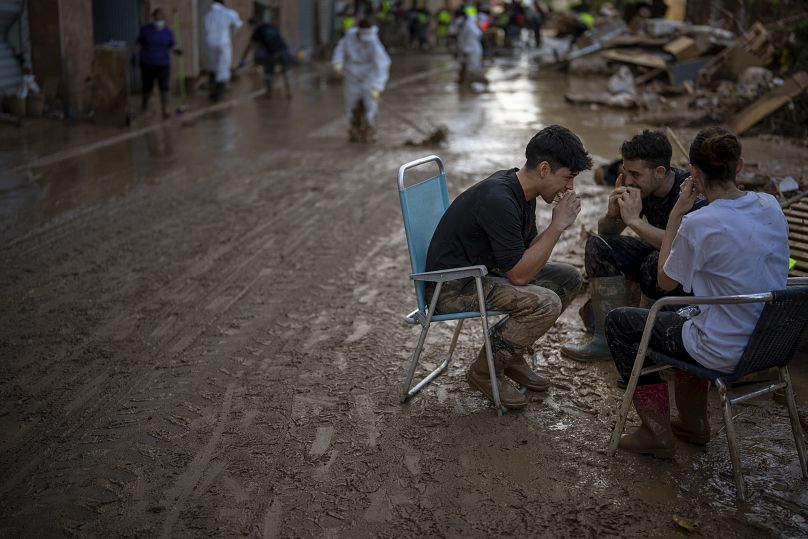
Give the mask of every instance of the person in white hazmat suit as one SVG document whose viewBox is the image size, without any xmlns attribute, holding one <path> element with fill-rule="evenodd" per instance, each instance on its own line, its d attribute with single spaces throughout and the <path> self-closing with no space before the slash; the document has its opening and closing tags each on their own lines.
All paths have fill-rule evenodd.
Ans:
<svg viewBox="0 0 808 539">
<path fill-rule="evenodd" d="M 481 72 L 483 51 L 481 39 L 482 39 L 482 31 L 479 26 L 477 16 L 477 10 L 472 7 L 466 7 L 463 12 L 460 23 L 460 27 L 457 36 L 457 43 L 460 59 L 460 65 L 459 84 L 478 82 L 487 83 Z"/>
<path fill-rule="evenodd" d="M 332 65 L 336 72 L 344 76 L 345 102 L 350 121 L 349 138 L 352 142 L 372 142 L 375 137 L 374 122 L 380 96 L 388 80 L 391 61 L 378 36 L 378 29 L 364 18 L 356 28 L 349 29 L 339 42 L 333 54 Z"/>
<path fill-rule="evenodd" d="M 231 34 L 242 26 L 242 22 L 237 12 L 224 6 L 224 0 L 214 0 L 210 10 L 205 17 L 206 42 L 208 47 L 210 68 L 211 98 L 219 101 L 223 96 L 225 85 L 230 79 L 232 59 L 232 47 Z"/>
</svg>

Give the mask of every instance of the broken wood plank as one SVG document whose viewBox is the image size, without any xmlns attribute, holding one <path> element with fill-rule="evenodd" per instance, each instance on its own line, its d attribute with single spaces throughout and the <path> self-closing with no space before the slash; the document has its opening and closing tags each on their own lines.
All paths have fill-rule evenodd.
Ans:
<svg viewBox="0 0 808 539">
<path fill-rule="evenodd" d="M 728 126 L 736 135 L 740 135 L 763 119 L 779 109 L 808 88 L 808 73 L 802 70 L 786 80 L 784 85 L 774 89 L 751 104 L 738 113 Z"/>
<path fill-rule="evenodd" d="M 656 55 L 639 50 L 629 49 L 615 49 L 611 50 L 607 50 L 602 53 L 603 57 L 613 61 L 635 65 L 650 67 L 656 69 L 666 69 L 667 65 L 664 59 Z"/>
</svg>

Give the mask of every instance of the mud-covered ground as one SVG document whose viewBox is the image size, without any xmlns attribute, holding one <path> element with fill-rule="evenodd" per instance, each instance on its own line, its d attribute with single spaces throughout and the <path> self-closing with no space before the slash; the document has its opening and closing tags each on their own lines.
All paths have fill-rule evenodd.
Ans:
<svg viewBox="0 0 808 539">
<path fill-rule="evenodd" d="M 576 314 L 581 296 L 542 341 L 537 365 L 555 384 L 547 394 L 531 394 L 527 409 L 500 417 L 464 380 L 464 370 L 482 341 L 477 322 L 469 321 L 449 371 L 407 405 L 397 402 L 405 367 L 418 330 L 401 322 L 414 303 L 394 177 L 400 163 L 437 151 L 445 160 L 453 195 L 497 169 L 521 165 L 525 142 L 541 126 L 559 122 L 576 130 L 601 163 L 615 155 L 621 141 L 639 129 L 618 113 L 566 106 L 563 77 L 534 71 L 527 60 L 497 60 L 489 93 L 457 93 L 445 57 L 397 57 L 390 89 L 383 95 L 379 143 L 369 146 L 347 144 L 340 93 L 313 69 L 297 73 L 297 94 L 291 102 L 262 97 L 182 124 L 176 121 L 145 135 L 43 167 L 7 169 L 2 178 L 0 270 L 0 535 L 333 537 L 406 536 L 676 536 L 685 533 L 672 522 L 674 514 L 698 523 L 696 535 L 734 537 L 795 537 L 808 535 L 808 489 L 800 474 L 785 408 L 768 398 L 738 407 L 736 420 L 751 503 L 737 508 L 717 395 L 711 394 L 713 440 L 704 450 L 681 444 L 673 461 L 604 453 L 621 393 L 611 364 L 578 364 L 559 357 L 560 344 L 582 336 Z M 593 229 L 607 191 L 583 173 L 578 182 L 585 201 L 579 224 L 567 231 L 553 257 L 581 266 L 583 228 Z M 804 149 L 777 139 L 750 141 L 751 159 L 805 168 Z M 447 148 L 411 148 L 402 143 L 419 135 L 388 110 L 392 109 L 422 124 L 447 124 L 451 134 Z M 452 327 L 435 325 L 425 366 L 434 366 L 447 346 Z M 793 366 L 801 412 L 807 412 L 805 353 Z M 37 157 L 34 137 L 5 155 Z M 539 209 L 540 223 L 549 220 L 549 209 Z"/>
</svg>

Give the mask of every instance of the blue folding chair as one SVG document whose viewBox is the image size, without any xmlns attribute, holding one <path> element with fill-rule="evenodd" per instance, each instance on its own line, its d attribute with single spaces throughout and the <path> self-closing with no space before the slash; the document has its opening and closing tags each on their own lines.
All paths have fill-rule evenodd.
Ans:
<svg viewBox="0 0 808 539">
<path fill-rule="evenodd" d="M 432 155 L 402 165 L 398 171 L 397 182 L 412 271 L 409 278 L 414 280 L 417 308 L 403 318 L 406 322 L 413 325 L 420 324 L 422 328 L 416 347 L 412 354 L 400 398 L 403 404 L 447 369 L 451 361 L 464 320 L 468 318 L 480 318 L 483 326 L 486 354 L 495 403 L 499 416 L 508 410 L 501 405 L 489 334 L 488 317 L 504 314 L 494 311 L 486 311 L 482 280 L 488 269 L 482 265 L 425 272 L 427 250 L 437 225 L 450 203 L 444 164 L 439 157 Z M 414 375 L 431 323 L 458 320 L 450 345 L 448 356 L 441 364 L 413 387 L 411 387 Z M 446 314 L 434 314 L 443 282 L 474 277 L 481 311 Z M 435 161 L 439 169 L 438 175 L 408 187 L 403 186 L 406 171 Z M 429 302 L 425 299 L 425 286 L 427 282 L 435 283 L 435 289 Z"/>
<path fill-rule="evenodd" d="M 764 293 L 727 296 L 703 297 L 664 297 L 653 304 L 648 315 L 631 374 L 618 415 L 617 421 L 609 443 L 608 455 L 614 455 L 624 428 L 638 378 L 643 375 L 675 367 L 711 381 L 717 386 L 721 402 L 736 489 L 737 499 L 744 501 L 746 496 L 740 461 L 740 456 L 732 416 L 732 405 L 736 404 L 783 389 L 803 478 L 808 478 L 808 469 L 802 431 L 787 365 L 797 352 L 808 327 L 808 278 L 788 278 L 788 289 Z M 690 304 L 745 304 L 750 303 L 766 303 L 741 359 L 733 372 L 727 373 L 713 370 L 648 349 L 652 329 L 658 312 L 666 306 Z M 779 371 L 779 382 L 731 397 L 727 384 L 738 380 L 747 375 L 777 367 Z M 656 365 L 643 368 L 645 357 L 650 358 Z"/>
</svg>

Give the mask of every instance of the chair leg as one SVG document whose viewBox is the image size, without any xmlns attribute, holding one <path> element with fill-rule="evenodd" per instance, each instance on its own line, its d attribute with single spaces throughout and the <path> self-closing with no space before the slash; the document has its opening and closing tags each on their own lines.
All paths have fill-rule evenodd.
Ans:
<svg viewBox="0 0 808 539">
<path fill-rule="evenodd" d="M 805 447 L 802 434 L 802 429 L 797 410 L 789 373 L 787 367 L 779 368 L 781 381 L 785 382 L 785 388 L 784 388 L 787 406 L 791 422 L 792 430 L 796 446 L 799 459 L 802 476 L 804 479 L 808 479 L 808 469 L 806 465 L 806 460 Z"/>
<path fill-rule="evenodd" d="M 415 386 L 410 388 L 416 367 L 421 354 L 423 350 L 424 344 L 429 327 L 423 328 L 417 344 L 416 348 L 413 352 L 411 362 L 407 372 L 406 379 L 403 385 L 400 397 L 400 402 L 404 403 L 417 393 L 447 369 L 452 359 L 458 338 L 463 325 L 463 319 L 460 319 L 454 331 L 450 346 L 448 355 L 444 361 L 435 369 L 426 376 Z"/>
<path fill-rule="evenodd" d="M 508 411 L 501 403 L 492 350 L 490 339 L 488 322 L 485 304 L 485 297 L 482 285 L 482 279 L 478 277 L 475 279 L 478 296 L 479 310 L 483 327 L 484 343 L 485 348 L 493 396 L 498 415 L 502 416 Z"/>
<path fill-rule="evenodd" d="M 422 351 L 427 334 L 429 330 L 429 326 L 422 327 L 417 344 L 411 356 L 411 360 L 407 372 L 400 397 L 400 402 L 405 402 L 418 391 L 410 390 L 416 367 Z"/>
<path fill-rule="evenodd" d="M 741 466 L 739 450 L 732 415 L 731 402 L 727 393 L 727 388 L 723 380 L 719 379 L 716 379 L 716 385 L 718 389 L 723 412 L 724 419 L 730 455 L 734 478 L 736 485 L 737 495 L 737 499 L 742 502 L 746 500 L 746 496 L 744 483 Z"/>
</svg>

